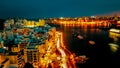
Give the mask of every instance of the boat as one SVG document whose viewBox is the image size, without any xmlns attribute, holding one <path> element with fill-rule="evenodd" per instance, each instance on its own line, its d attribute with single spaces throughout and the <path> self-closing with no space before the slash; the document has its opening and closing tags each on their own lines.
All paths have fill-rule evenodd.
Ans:
<svg viewBox="0 0 120 68">
<path fill-rule="evenodd" d="M 117 29 L 113 28 L 109 30 L 110 32 L 119 33 L 120 33 L 120 29 Z"/>
<path fill-rule="evenodd" d="M 78 35 L 77 38 L 80 39 L 84 39 L 84 37 L 80 35 Z"/>
<path fill-rule="evenodd" d="M 81 35 L 80 34 L 80 33 L 77 27 L 76 26 L 73 33 L 72 33 L 74 41 L 76 39 L 77 40 L 81 40 L 85 38 Z"/>
</svg>

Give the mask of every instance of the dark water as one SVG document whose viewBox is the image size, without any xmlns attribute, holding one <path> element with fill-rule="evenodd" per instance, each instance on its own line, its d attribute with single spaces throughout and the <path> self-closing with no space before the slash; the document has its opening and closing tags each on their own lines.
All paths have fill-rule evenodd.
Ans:
<svg viewBox="0 0 120 68">
<path fill-rule="evenodd" d="M 77 65 L 83 67 L 87 65 L 88 65 L 92 67 L 96 67 L 94 66 L 98 65 L 102 67 L 105 65 L 109 65 L 107 66 L 114 65 L 119 65 L 120 63 L 120 54 L 119 47 L 116 50 L 116 52 L 113 52 L 111 49 L 110 45 L 107 44 L 111 43 L 115 43 L 113 42 L 117 43 L 119 46 L 119 43 L 120 39 L 118 38 L 117 37 L 117 41 L 114 41 L 114 33 L 111 37 L 110 39 L 110 33 L 107 31 L 101 30 L 97 28 L 88 28 L 74 27 L 70 27 L 66 26 L 68 27 L 61 27 L 61 32 L 62 30 L 64 38 L 64 42 L 67 48 L 72 52 L 79 56 L 80 55 L 85 55 L 89 58 L 86 63 Z M 80 40 L 82 39 L 76 39 L 78 38 L 74 36 L 75 31 L 76 33 L 77 31 L 80 35 L 84 37 L 84 39 Z M 93 45 L 89 44 L 88 42 L 89 40 L 92 40 L 96 43 Z"/>
</svg>

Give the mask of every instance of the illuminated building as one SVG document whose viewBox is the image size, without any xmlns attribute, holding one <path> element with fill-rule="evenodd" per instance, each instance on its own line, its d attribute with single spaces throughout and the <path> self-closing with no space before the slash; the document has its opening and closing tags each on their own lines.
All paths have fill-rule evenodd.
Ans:
<svg viewBox="0 0 120 68">
<path fill-rule="evenodd" d="M 117 21 L 117 25 L 115 26 L 120 27 L 120 21 Z"/>
<path fill-rule="evenodd" d="M 28 43 L 23 43 L 19 42 L 18 46 L 18 50 L 23 50 L 24 48 L 27 44 Z"/>
<path fill-rule="evenodd" d="M 0 55 L 0 64 L 5 60 L 6 56 L 1 54 Z"/>
<path fill-rule="evenodd" d="M 52 27 L 54 28 L 51 28 L 48 32 L 48 33 L 51 37 L 51 39 L 55 39 L 55 36 L 56 28 Z"/>
<path fill-rule="evenodd" d="M 44 26 L 45 24 L 45 20 L 41 19 L 37 22 L 33 21 L 31 21 L 23 20 L 24 24 L 24 27 L 33 27 Z"/>
<path fill-rule="evenodd" d="M 5 51 L 4 53 L 5 49 L 4 48 L 0 48 L 0 68 L 8 68 L 8 66 L 10 63 L 8 57 L 7 59 L 8 55 L 7 57 Z"/>
<path fill-rule="evenodd" d="M 10 64 L 9 59 L 6 59 L 1 63 L 0 68 L 8 68 L 9 64 Z"/>
<path fill-rule="evenodd" d="M 17 47 L 13 46 L 12 48 L 11 46 L 11 51 L 14 52 L 19 52 L 21 50 Z"/>
<path fill-rule="evenodd" d="M 12 52 L 7 55 L 8 60 L 9 58 L 10 64 L 12 64 L 18 67 L 19 68 L 23 67 L 24 63 L 24 57 L 20 51 L 18 52 Z"/>
<path fill-rule="evenodd" d="M 18 62 L 16 61 L 18 61 L 17 58 L 18 60 L 17 54 L 11 54 L 6 57 L 9 58 L 10 64 L 16 64 L 16 66 Z"/>
<path fill-rule="evenodd" d="M 30 45 L 25 47 L 24 51 L 24 55 L 25 61 L 26 62 L 32 63 L 35 68 L 36 66 L 37 68 L 38 64 L 39 55 L 37 46 L 35 45 L 30 44 Z"/>
<path fill-rule="evenodd" d="M 45 20 L 41 19 L 43 20 L 39 20 L 39 26 L 44 26 L 45 24 Z"/>
</svg>

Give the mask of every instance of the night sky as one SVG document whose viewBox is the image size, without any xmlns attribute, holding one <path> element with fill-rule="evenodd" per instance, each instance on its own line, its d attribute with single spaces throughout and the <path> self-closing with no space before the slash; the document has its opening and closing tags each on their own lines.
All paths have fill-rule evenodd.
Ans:
<svg viewBox="0 0 120 68">
<path fill-rule="evenodd" d="M 116 11 L 120 11 L 120 0 L 0 0 L 0 18 L 14 17 L 18 17 L 33 18 L 53 17 L 72 17 L 85 16 L 89 16 L 98 14 L 102 14 Z"/>
</svg>

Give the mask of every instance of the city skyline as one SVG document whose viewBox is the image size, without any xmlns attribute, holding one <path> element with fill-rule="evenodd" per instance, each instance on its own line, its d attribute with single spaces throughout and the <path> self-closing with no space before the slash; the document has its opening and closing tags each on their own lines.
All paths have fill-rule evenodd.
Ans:
<svg viewBox="0 0 120 68">
<path fill-rule="evenodd" d="M 93 18 L 87 17 L 82 18 L 61 18 L 39 19 L 38 21 L 26 19 L 18 18 L 20 19 L 0 19 L 0 23 L 5 23 L 1 25 L 2 28 L 0 32 L 0 68 L 14 68 L 12 67 L 21 68 L 34 68 L 32 67 L 39 68 L 77 68 L 86 67 L 87 65 L 91 65 L 91 67 L 94 67 L 95 65 L 99 65 L 103 66 L 109 64 L 116 66 L 117 65 L 118 66 L 120 62 L 120 46 L 119 48 L 120 42 L 120 17 L 97 17 Z"/>
<path fill-rule="evenodd" d="M 39 18 L 48 17 L 46 18 L 55 17 L 74 17 L 85 16 L 89 16 L 103 14 L 109 13 L 117 11 L 120 11 L 119 7 L 120 5 L 120 1 L 118 0 L 111 1 L 107 0 L 89 0 L 91 1 L 85 0 L 58 0 L 60 1 L 52 0 L 18 0 L 20 1 L 16 0 L 11 1 L 9 0 L 1 0 L 0 3 L 0 7 L 1 9 L 0 14 L 0 18 L 17 17 L 34 18 Z"/>
</svg>

